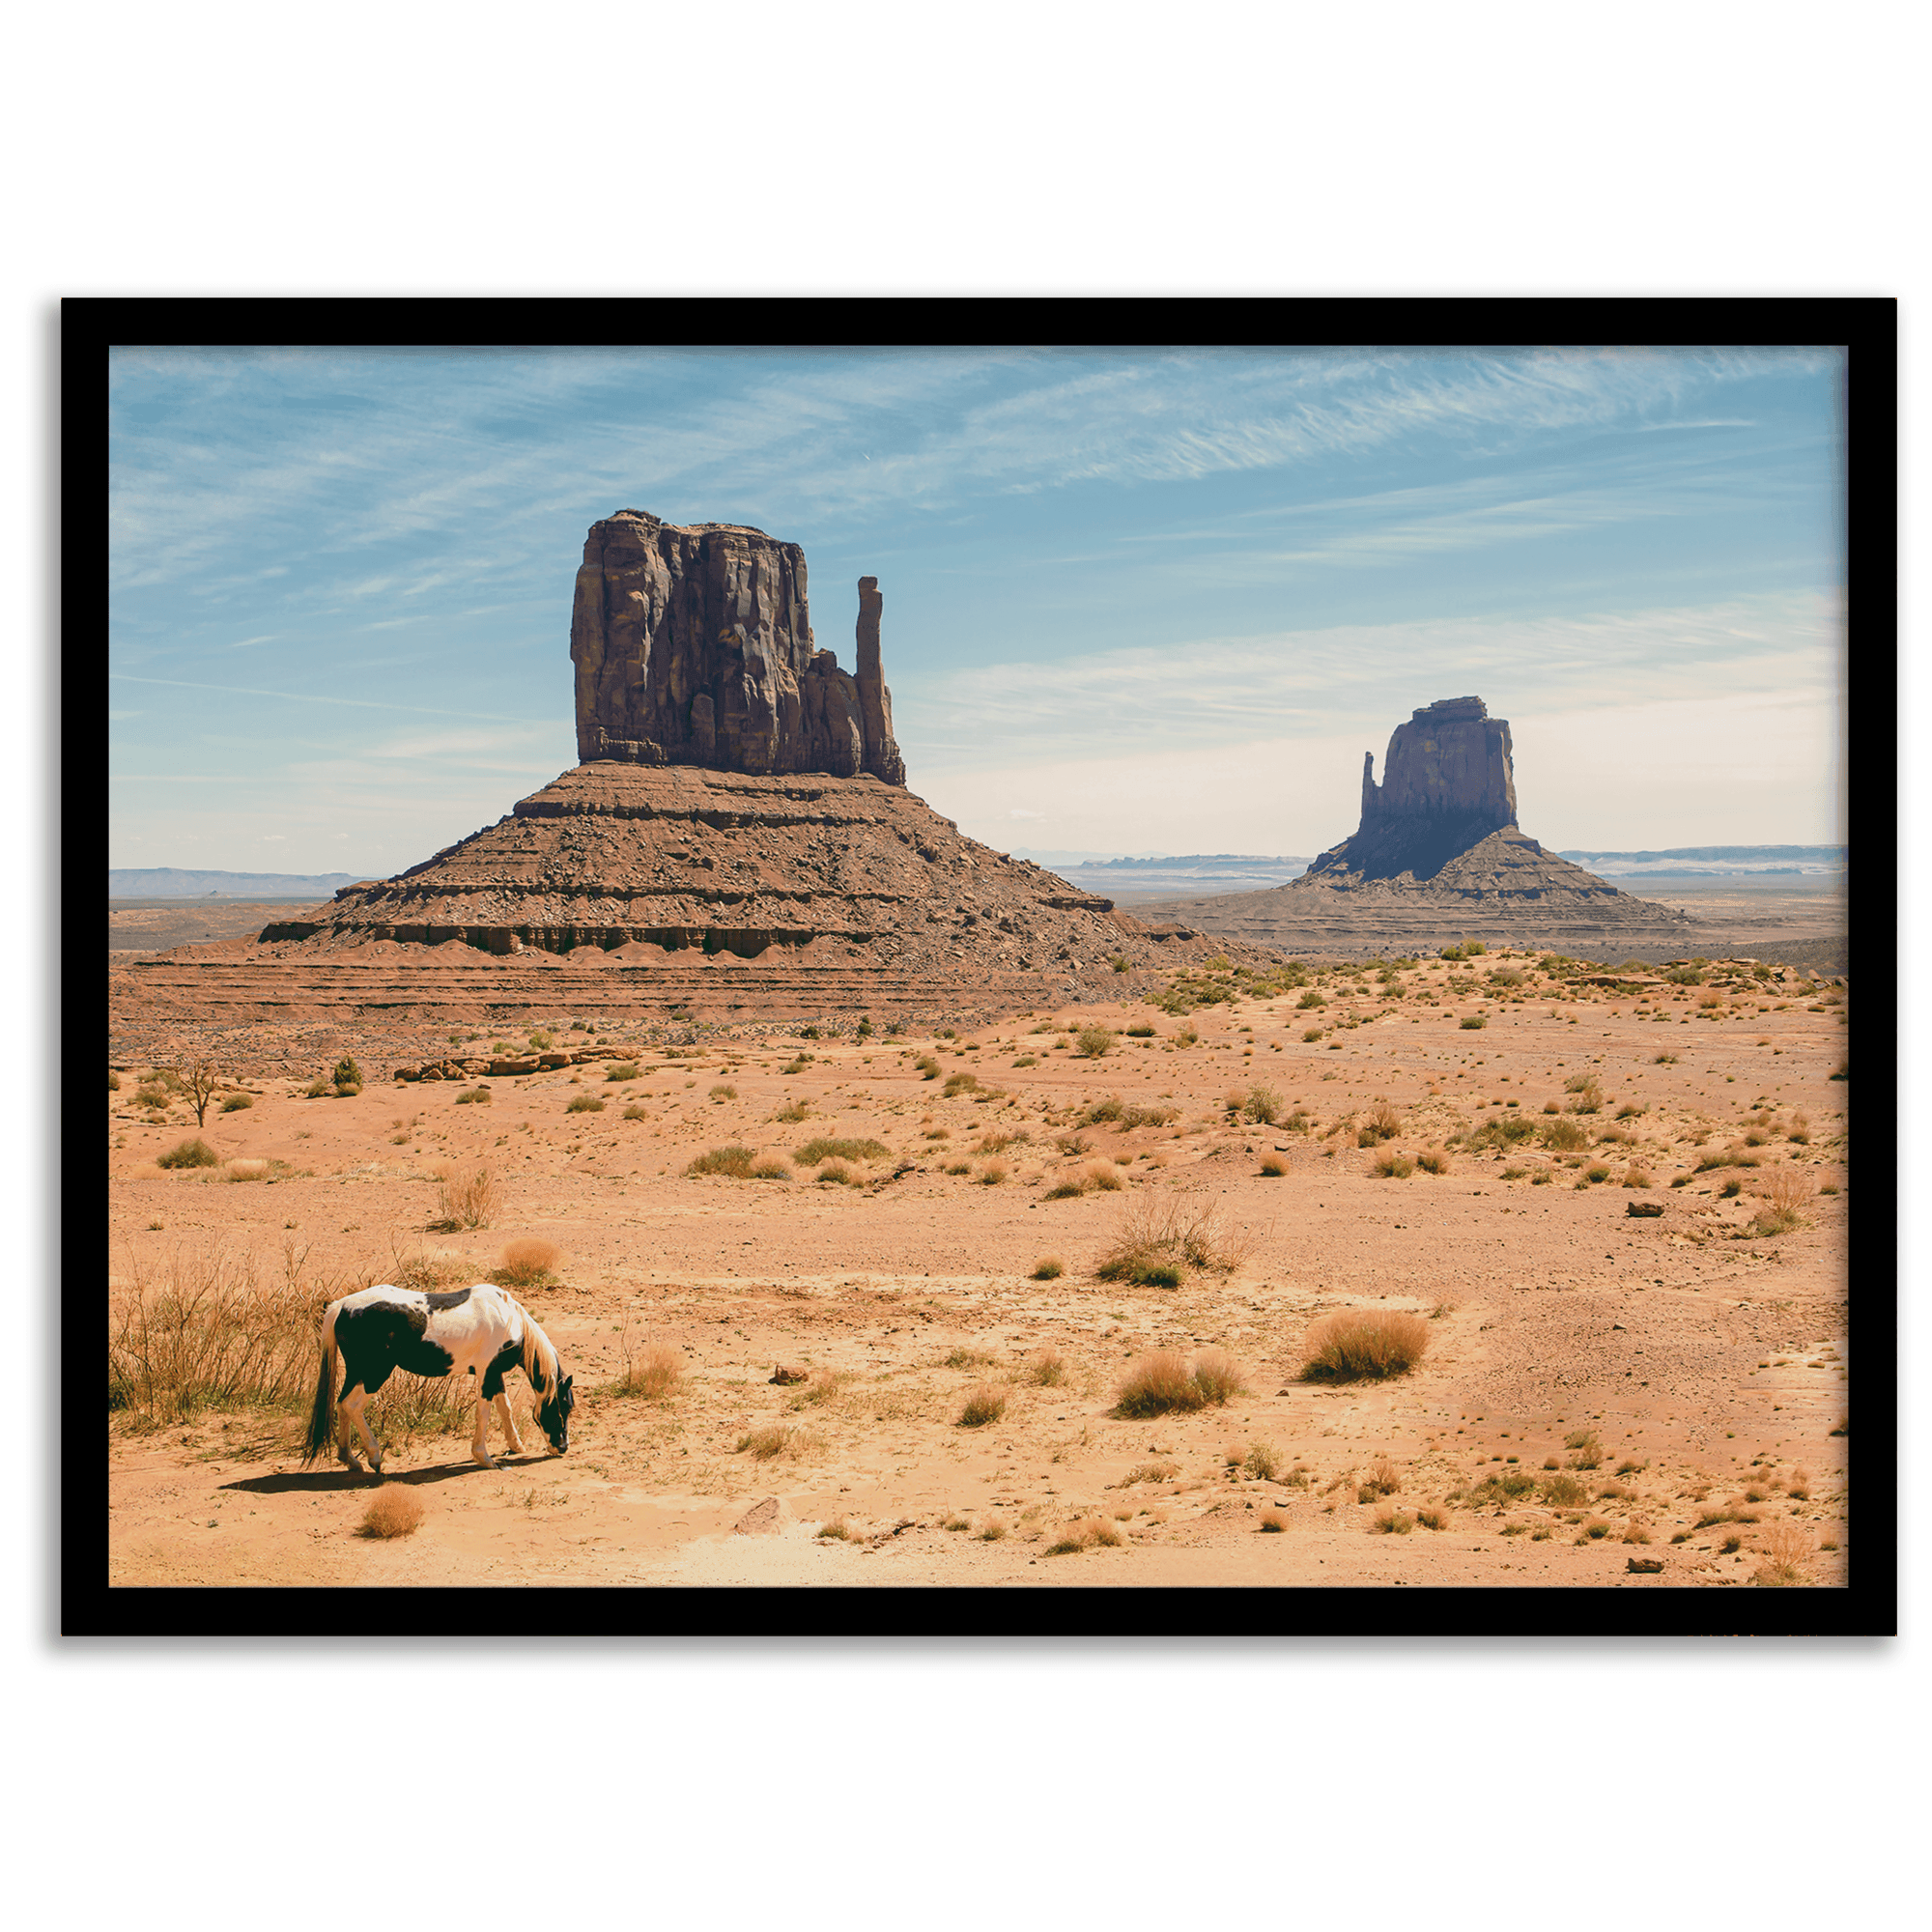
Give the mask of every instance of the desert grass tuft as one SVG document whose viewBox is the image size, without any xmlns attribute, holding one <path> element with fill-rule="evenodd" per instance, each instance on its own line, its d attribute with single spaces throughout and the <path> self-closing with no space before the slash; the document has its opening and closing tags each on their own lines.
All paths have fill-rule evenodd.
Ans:
<svg viewBox="0 0 1932 1932">
<path fill-rule="evenodd" d="M 165 1169 L 184 1169 L 220 1166 L 222 1157 L 203 1140 L 196 1136 L 185 1141 L 156 1157 L 156 1165 Z"/>
<path fill-rule="evenodd" d="M 1059 1256 L 1046 1256 L 1039 1259 L 1031 1272 L 1031 1279 L 1044 1281 L 1060 1278 L 1065 1272 L 1065 1264 Z"/>
<path fill-rule="evenodd" d="M 561 1252 L 555 1244 L 540 1237 L 526 1236 L 507 1242 L 499 1254 L 498 1266 L 494 1278 L 499 1286 L 514 1288 L 531 1288 L 545 1285 L 554 1279 L 561 1259 Z"/>
<path fill-rule="evenodd" d="M 737 1143 L 711 1150 L 692 1161 L 686 1168 L 687 1178 L 714 1176 L 736 1179 L 752 1179 L 753 1156 L 752 1150 Z"/>
<path fill-rule="evenodd" d="M 1065 1358 L 1058 1350 L 1048 1348 L 1038 1351 L 1029 1358 L 1027 1365 L 1027 1378 L 1036 1386 L 1054 1387 L 1063 1385 L 1065 1381 L 1066 1368 Z"/>
<path fill-rule="evenodd" d="M 1763 1559 L 1752 1575 L 1751 1582 L 1758 1587 L 1798 1587 L 1810 1581 L 1804 1567 L 1813 1553 L 1812 1533 L 1797 1524 L 1780 1524 L 1768 1529 L 1761 1538 L 1759 1547 Z"/>
<path fill-rule="evenodd" d="M 391 1539 L 409 1536 L 419 1527 L 424 1518 L 424 1506 L 412 1489 L 395 1483 L 386 1483 L 380 1487 L 365 1512 L 358 1528 L 358 1534 L 366 1538 Z"/>
<path fill-rule="evenodd" d="M 967 1397 L 958 1419 L 958 1427 L 979 1428 L 997 1421 L 1004 1415 L 1008 1399 L 1007 1392 L 995 1384 L 981 1383 L 975 1387 Z"/>
<path fill-rule="evenodd" d="M 1252 1249 L 1253 1239 L 1225 1228 L 1217 1205 L 1189 1198 L 1147 1196 L 1127 1205 L 1112 1247 L 1095 1267 L 1098 1279 L 1175 1287 L 1187 1269 L 1233 1273 Z"/>
<path fill-rule="evenodd" d="M 1115 1416 L 1125 1419 L 1141 1419 L 1173 1412 L 1189 1412 L 1213 1404 L 1223 1404 L 1245 1385 L 1234 1364 L 1221 1350 L 1205 1350 L 1192 1370 L 1178 1350 L 1156 1350 L 1136 1359 L 1117 1387 Z"/>
<path fill-rule="evenodd" d="M 1385 1378 L 1410 1372 L 1426 1353 L 1430 1338 L 1429 1322 L 1419 1315 L 1399 1311 L 1344 1308 L 1319 1319 L 1310 1328 L 1304 1341 L 1301 1379 L 1310 1380 Z"/>
<path fill-rule="evenodd" d="M 460 1228 L 473 1230 L 487 1227 L 499 1209 L 500 1202 L 495 1176 L 486 1164 L 472 1170 L 445 1169 L 440 1175 L 438 1228 L 447 1231 Z"/>
</svg>

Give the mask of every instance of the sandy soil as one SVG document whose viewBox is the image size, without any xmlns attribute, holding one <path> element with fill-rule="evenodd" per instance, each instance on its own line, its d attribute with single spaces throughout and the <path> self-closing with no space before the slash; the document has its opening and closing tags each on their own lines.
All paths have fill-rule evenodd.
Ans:
<svg viewBox="0 0 1932 1932">
<path fill-rule="evenodd" d="M 1844 1581 L 1846 1350 L 1845 992 L 1793 975 L 1630 991 L 1548 981 L 1530 960 L 1493 956 L 1400 975 L 1327 973 L 1317 1010 L 1297 991 L 1174 1015 L 1145 1004 L 1022 1016 L 957 1038 L 762 1039 L 717 1033 L 638 1053 L 639 1077 L 609 1082 L 601 1065 L 493 1083 L 488 1104 L 461 1103 L 462 1084 L 370 1087 L 354 1097 L 305 1098 L 303 1083 L 238 1072 L 251 1106 L 210 1113 L 204 1138 L 241 1167 L 163 1172 L 153 1157 L 195 1131 L 192 1112 L 138 1107 L 132 1070 L 109 1095 L 110 1309 L 176 1270 L 196 1279 L 216 1252 L 279 1281 L 291 1243 L 313 1288 L 392 1280 L 408 1264 L 452 1283 L 484 1279 L 509 1238 L 540 1235 L 563 1251 L 554 1283 L 522 1291 L 581 1391 L 570 1451 L 473 1465 L 462 1433 L 392 1435 L 388 1475 L 423 1503 L 420 1528 L 387 1542 L 358 1533 L 377 1479 L 298 1462 L 294 1407 L 109 1415 L 109 1576 L 118 1584 L 759 1583 L 1723 1585 L 1749 1581 L 1775 1525 L 1803 1526 L 1812 1583 Z M 1296 1379 L 1315 1317 L 1358 1304 L 1428 1317 L 1432 1346 L 1409 1377 L 1336 1387 Z M 1095 1278 L 1131 1208 L 1211 1208 L 1239 1264 L 1157 1289 Z M 1149 1350 L 1232 1354 L 1247 1383 L 1228 1404 L 1145 1421 L 1115 1414 L 1118 1380 Z M 890 1151 L 837 1180 L 686 1178 L 693 1156 L 725 1143 L 782 1152 L 819 1136 L 877 1139 Z M 1470 1150 L 1455 1138 L 1509 1116 L 1580 1123 L 1594 1144 L 1576 1155 Z M 491 1166 L 503 1203 L 486 1229 L 437 1234 L 440 1168 Z M 1757 1188 L 1786 1167 L 1821 1187 L 1790 1233 L 1751 1236 Z M 1483 1479 L 1548 1470 L 1581 1484 L 1581 1504 L 1471 1495 Z M 665 1342 L 683 1371 L 663 1400 L 619 1393 L 625 1359 Z M 1357 1146 L 1358 1116 L 1385 1096 L 1403 1119 L 1386 1149 Z M 1446 1173 L 1378 1178 L 1378 1155 L 1446 1150 Z M 1271 1087 L 1288 1126 L 1230 1116 L 1226 1095 Z M 1108 1096 L 1176 1117 L 1128 1127 L 1080 1117 Z M 1006 1395 L 998 1420 L 963 1426 L 965 1396 L 984 1382 Z M 1585 1073 L 1602 1085 L 1597 1112 L 1545 1114 Z M 1122 1185 L 1049 1200 L 1053 1185 L 1104 1164 Z M 1070 1031 L 1102 1020 L 1120 1035 L 1102 1058 L 1084 1057 Z M 1763 1165 L 1694 1168 L 1726 1148 Z M 1390 1509 L 1442 1525 L 1378 1530 Z M 1378 1463 L 1400 1488 L 1362 1499 Z M 1488 982 L 1499 965 L 1528 971 L 1517 988 Z M 1050 1554 L 1084 1520 L 1087 1548 Z M 746 1438 L 785 1431 L 767 1460 Z"/>
</svg>

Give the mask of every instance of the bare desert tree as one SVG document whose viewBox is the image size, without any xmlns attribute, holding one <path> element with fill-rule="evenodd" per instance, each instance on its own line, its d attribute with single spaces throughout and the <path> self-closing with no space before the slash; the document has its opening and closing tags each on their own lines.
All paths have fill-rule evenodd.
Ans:
<svg viewBox="0 0 1932 1932">
<path fill-rule="evenodd" d="M 195 1109 L 198 1127 L 205 1126 L 206 1110 L 214 1094 L 219 1079 L 218 1070 L 211 1060 L 203 1058 L 182 1066 L 172 1066 L 167 1069 Z"/>
</svg>

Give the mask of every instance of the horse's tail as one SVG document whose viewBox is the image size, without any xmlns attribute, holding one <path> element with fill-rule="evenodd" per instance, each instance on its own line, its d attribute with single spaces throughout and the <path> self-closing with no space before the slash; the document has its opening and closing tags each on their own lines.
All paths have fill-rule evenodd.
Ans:
<svg viewBox="0 0 1932 1932">
<path fill-rule="evenodd" d="M 326 1312 L 321 1338 L 321 1358 L 304 1444 L 303 1464 L 311 1463 L 327 1445 L 332 1433 L 335 1382 L 338 1354 L 335 1328 L 339 1304 L 331 1303 Z"/>
</svg>

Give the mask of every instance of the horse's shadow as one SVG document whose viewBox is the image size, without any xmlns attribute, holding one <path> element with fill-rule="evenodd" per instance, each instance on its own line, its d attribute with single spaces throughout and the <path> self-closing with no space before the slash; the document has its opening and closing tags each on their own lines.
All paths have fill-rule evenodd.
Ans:
<svg viewBox="0 0 1932 1932">
<path fill-rule="evenodd" d="M 456 1479 L 471 1473 L 492 1474 L 480 1464 L 467 1459 L 458 1463 L 377 1473 L 366 1469 L 351 1470 L 337 1465 L 316 1470 L 284 1471 L 238 1480 L 220 1487 L 223 1491 L 260 1494 L 275 1494 L 297 1492 L 315 1493 L 369 1489 L 382 1482 L 415 1487 Z M 521 1455 L 499 1455 L 495 1458 L 497 1471 L 534 1467 L 553 1460 L 548 1455 L 526 1452 Z"/>
</svg>

